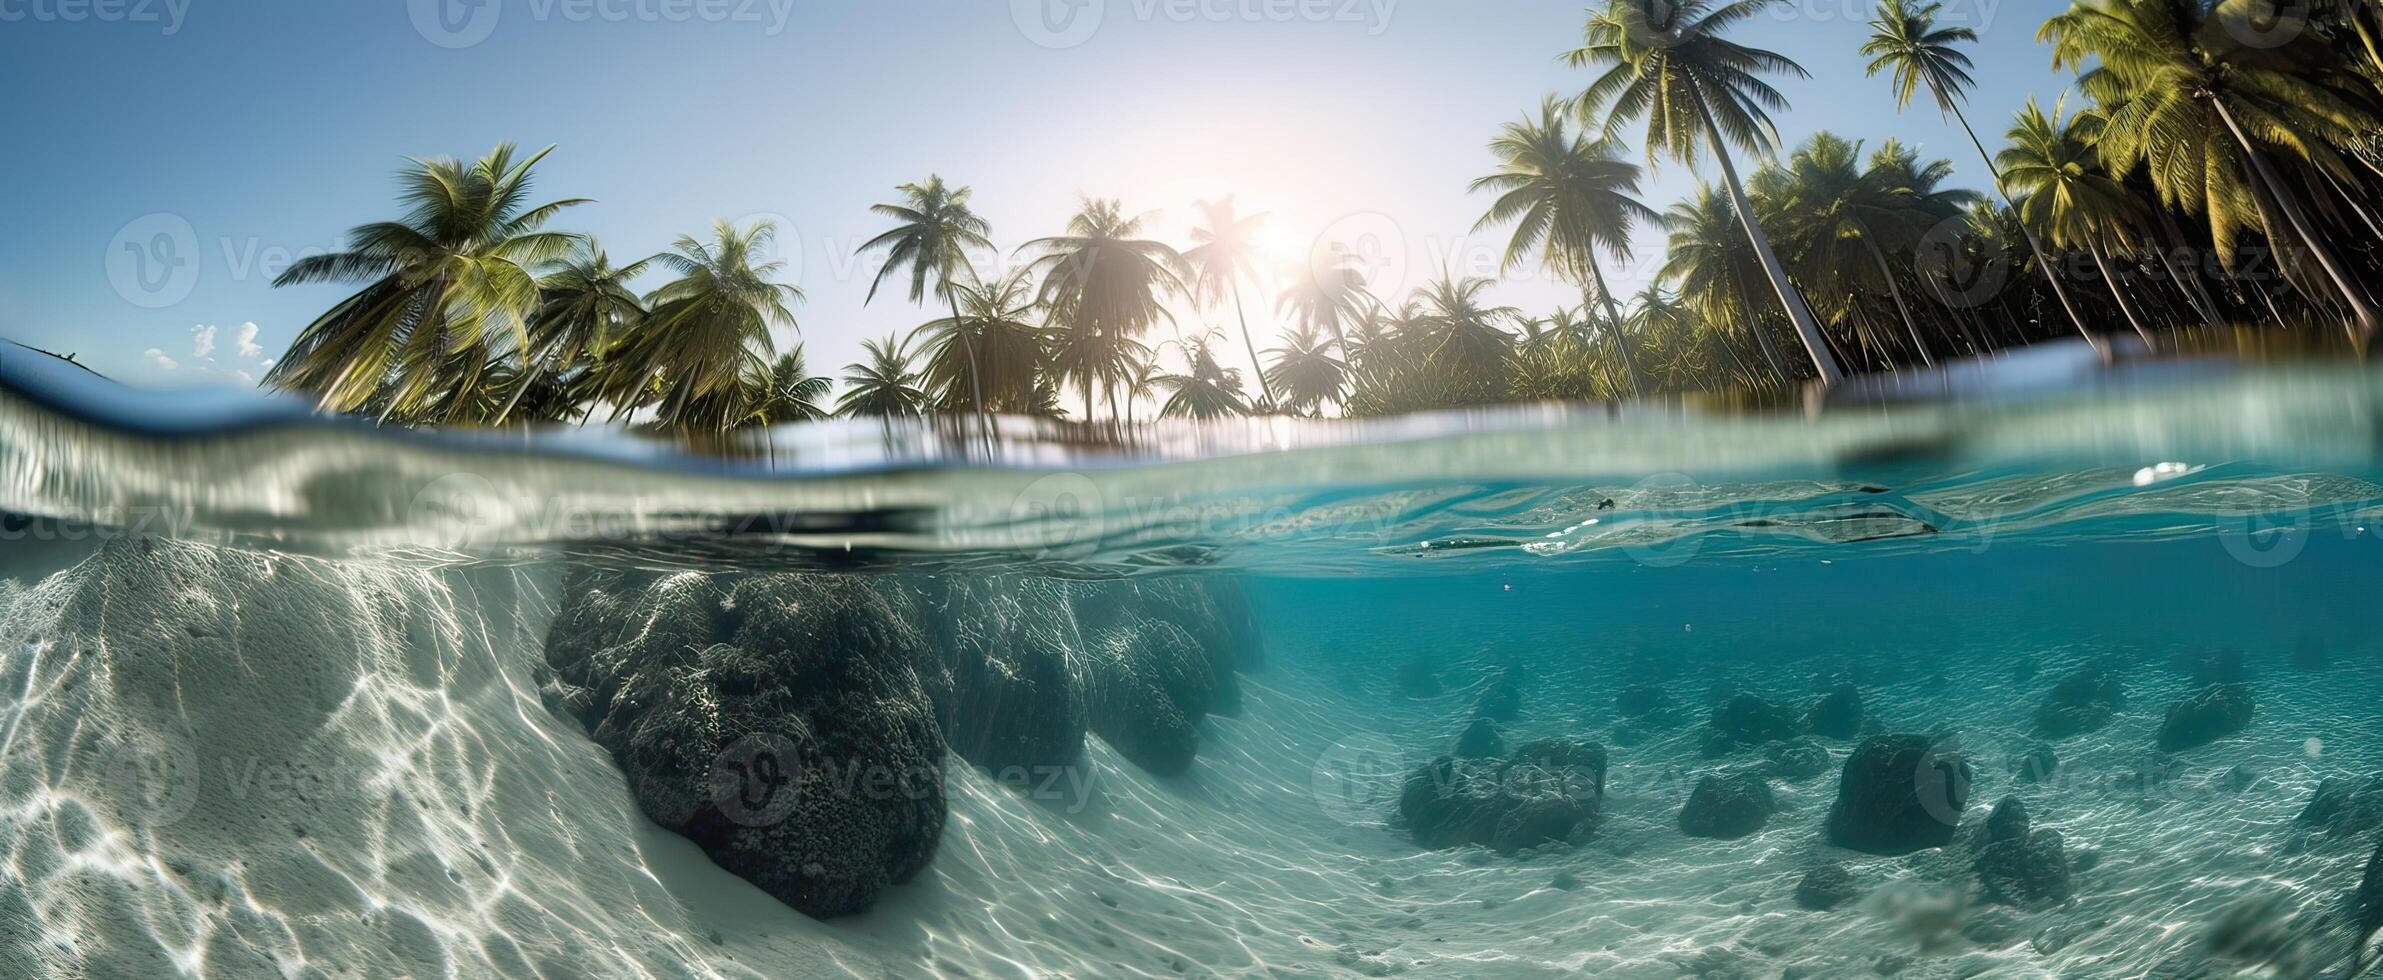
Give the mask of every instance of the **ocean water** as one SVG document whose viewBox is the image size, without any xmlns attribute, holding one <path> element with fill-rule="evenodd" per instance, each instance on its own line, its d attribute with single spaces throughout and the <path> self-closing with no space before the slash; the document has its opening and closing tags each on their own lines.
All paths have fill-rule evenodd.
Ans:
<svg viewBox="0 0 2383 980">
<path fill-rule="evenodd" d="M 2340 977 L 2361 940 L 2359 886 L 2382 833 L 2383 656 L 2375 628 L 2383 555 L 2376 379 L 2360 369 L 2193 368 L 2073 385 L 1751 415 L 1673 406 L 1486 413 L 1357 426 L 1274 423 L 1152 430 L 1121 446 L 1007 422 L 994 442 L 931 427 L 831 426 L 692 451 L 600 433 L 467 437 L 368 430 L 263 399 L 134 394 L 28 356 L 0 358 L 0 976 L 1075 977 Z"/>
</svg>

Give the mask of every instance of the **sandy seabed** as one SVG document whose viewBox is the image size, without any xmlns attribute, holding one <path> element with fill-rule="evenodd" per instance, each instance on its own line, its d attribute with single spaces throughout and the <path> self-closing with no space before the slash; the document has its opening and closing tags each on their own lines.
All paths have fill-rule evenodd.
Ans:
<svg viewBox="0 0 2383 980">
<path fill-rule="evenodd" d="M 1699 759 L 1691 727 L 1615 753 L 1603 823 L 1592 843 L 1501 857 L 1476 849 L 1422 852 L 1389 823 L 1398 777 L 1452 742 L 1486 670 L 1450 656 L 1447 695 L 1418 701 L 1391 695 L 1392 655 L 1355 674 L 1284 623 L 1268 635 L 1275 665 L 1248 678 L 1242 717 L 1209 720 L 1192 774 L 1157 780 L 1093 740 L 1090 780 L 1007 784 L 956 764 L 948 777 L 952 814 L 932 868 L 864 914 L 821 923 L 790 911 L 643 818 L 605 753 L 542 707 L 531 679 L 553 596 L 550 569 L 425 570 L 126 539 L 44 581 L 0 585 L 0 976 L 658 976 L 1836 977 L 1889 972 L 1908 977 L 2230 976 L 2241 971 L 2202 955 L 2213 923 L 2248 905 L 2318 930 L 2357 878 L 2372 841 L 2312 836 L 2292 821 L 2321 776 L 2383 771 L 2375 711 L 2383 674 L 2362 663 L 2309 674 L 2254 660 L 2260 712 L 2248 735 L 2189 753 L 2156 793 L 2114 785 L 2145 762 L 2159 708 L 2191 683 L 2155 661 L 2132 668 L 2133 707 L 2102 733 L 2061 743 L 2063 779 L 2023 788 L 2004 774 L 2040 690 L 2062 665 L 2102 651 L 2038 648 L 2046 676 L 2023 683 L 2011 673 L 2020 652 L 1981 648 L 1865 689 L 1891 730 L 1959 730 L 1982 773 L 1970 819 L 2007 794 L 2098 859 L 2066 906 L 2034 913 L 1971 906 L 1955 853 L 1877 859 L 1834 850 L 1819 840 L 1835 777 L 1779 787 L 1784 811 L 1755 836 L 1727 842 L 1686 839 L 1673 822 L 1694 776 L 1727 763 Z M 1510 737 L 1606 737 L 1620 679 L 1588 662 L 1538 669 Z M 1790 896 L 1801 873 L 1819 860 L 1843 860 L 1871 895 L 1834 913 L 1799 910 Z M 1783 695 L 1804 691 L 1803 673 L 1734 678 Z M 2221 785 L 2237 765 L 2259 778 L 2239 793 Z M 1674 685 L 1690 701 L 1710 679 L 1689 674 Z"/>
</svg>

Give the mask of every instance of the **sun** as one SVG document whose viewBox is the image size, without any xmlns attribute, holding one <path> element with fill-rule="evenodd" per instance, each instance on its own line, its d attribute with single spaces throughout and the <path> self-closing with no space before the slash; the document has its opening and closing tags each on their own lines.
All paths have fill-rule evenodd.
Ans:
<svg viewBox="0 0 2383 980">
<path fill-rule="evenodd" d="M 1304 263 L 1308 260 L 1312 245 L 1311 237 L 1282 222 L 1267 222 L 1255 238 L 1256 249 L 1261 256 L 1271 262 L 1282 265 L 1296 265 Z"/>
</svg>

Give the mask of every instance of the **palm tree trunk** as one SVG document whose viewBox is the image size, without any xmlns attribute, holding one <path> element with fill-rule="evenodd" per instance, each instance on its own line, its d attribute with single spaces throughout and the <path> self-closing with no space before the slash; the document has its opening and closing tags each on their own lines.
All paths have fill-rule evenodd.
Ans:
<svg viewBox="0 0 2383 980">
<path fill-rule="evenodd" d="M 1251 360 L 1253 370 L 1261 388 L 1261 392 L 1270 407 L 1274 406 L 1275 400 L 1270 383 L 1267 379 L 1249 328 L 1238 279 L 1238 275 L 1233 275 L 1231 287 L 1237 316 L 1247 352 Z"/>
<path fill-rule="evenodd" d="M 1912 339 L 1926 366 L 1933 369 L 1936 363 L 1919 331 L 1915 320 L 1883 251 L 1879 248 L 1866 226 L 1863 230 L 1863 241 L 1873 257 Z"/>
<path fill-rule="evenodd" d="M 2332 252 L 2318 236 L 2289 190 L 2279 180 L 2263 156 L 2247 138 L 2222 99 L 2211 95 L 2210 100 L 2218 114 L 2250 160 L 2256 173 L 2279 204 L 2295 233 L 2309 249 L 2352 310 L 2359 328 L 2351 341 L 2363 350 L 2383 322 Z"/>
<path fill-rule="evenodd" d="M 489 423 L 492 428 L 502 427 L 506 419 L 517 406 L 522 397 L 552 360 L 555 351 L 551 348 L 541 354 L 534 363 L 525 360 L 523 373 L 519 384 Z"/>
<path fill-rule="evenodd" d="M 1591 253 L 1583 259 L 1607 312 L 1612 330 L 1629 376 L 1634 397 L 1644 398 L 1646 390 L 1646 382 L 1638 364 L 1626 333 L 1625 323 L 1595 256 Z"/>
<path fill-rule="evenodd" d="M 2158 346 L 2153 336 L 2126 298 L 2124 286 L 2111 271 L 2100 248 L 2090 241 L 2086 244 L 2088 251 L 2128 321 L 2151 349 L 2156 351 Z"/>
<path fill-rule="evenodd" d="M 2084 338 L 2098 351 L 2107 354 L 2076 308 L 2061 279 L 2048 259 L 2034 231 L 2023 221 L 2017 222 L 2040 271 L 2045 277 L 2072 323 Z M 2007 209 L 2016 210 L 2004 184 L 2003 178 L 1991 155 L 1957 106 L 1939 86 L 1938 82 L 1930 73 L 1928 80 L 1941 105 L 1954 117 L 1979 153 L 1989 172 L 1998 195 Z"/>
<path fill-rule="evenodd" d="M 2222 329 L 2223 323 L 2214 306 L 2208 303 L 2207 298 L 2196 290 L 2197 283 L 2191 282 L 2177 266 L 2167 248 L 2155 248 L 2163 267 L 2176 285 L 2178 290 L 2201 317 L 2207 325 L 2215 329 Z"/>
<path fill-rule="evenodd" d="M 1843 374 L 1814 315 L 1787 274 L 1755 215 L 1725 142 L 1709 111 L 1701 112 L 1714 155 L 1720 164 L 1732 202 L 1769 279 L 1815 366 L 1823 387 L 1833 387 L 1842 380 Z"/>
</svg>

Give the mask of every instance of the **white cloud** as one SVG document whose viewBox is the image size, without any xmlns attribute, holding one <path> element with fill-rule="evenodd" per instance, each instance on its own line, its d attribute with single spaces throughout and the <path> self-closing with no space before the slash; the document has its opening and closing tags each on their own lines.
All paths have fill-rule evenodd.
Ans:
<svg viewBox="0 0 2383 980">
<path fill-rule="evenodd" d="M 216 346 L 217 327 L 213 325 L 199 325 L 192 328 L 194 343 L 192 357 L 196 359 L 206 359 L 210 358 Z"/>
<path fill-rule="evenodd" d="M 243 359 L 256 359 L 262 355 L 263 350 L 255 341 L 260 329 L 254 322 L 247 322 L 240 325 L 235 334 L 235 343 L 237 355 Z"/>
<path fill-rule="evenodd" d="M 149 360 L 160 369 L 170 371 L 179 368 L 179 363 L 158 348 L 154 347 L 145 350 L 143 356 Z"/>
</svg>

